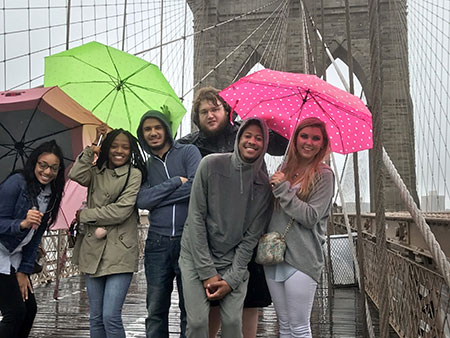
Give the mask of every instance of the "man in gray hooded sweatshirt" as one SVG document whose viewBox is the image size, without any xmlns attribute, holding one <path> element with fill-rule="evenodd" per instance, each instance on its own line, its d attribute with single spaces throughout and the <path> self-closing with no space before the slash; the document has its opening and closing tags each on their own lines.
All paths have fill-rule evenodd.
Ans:
<svg viewBox="0 0 450 338">
<path fill-rule="evenodd" d="M 149 155 L 147 162 L 148 179 L 146 183 L 142 185 L 137 198 L 137 204 L 138 208 L 149 210 L 149 219 L 150 225 L 146 243 L 144 260 L 147 283 L 147 304 L 148 316 L 146 320 L 146 338 L 169 338 L 168 317 L 174 278 L 176 278 L 179 297 L 181 338 L 185 337 L 186 320 L 183 299 L 183 291 L 178 263 L 181 237 L 187 214 L 192 182 L 201 157 L 200 153 L 194 145 L 182 145 L 173 140 L 169 121 L 166 115 L 158 111 L 150 111 L 142 116 L 137 132 L 138 139 L 142 147 Z"/>
<path fill-rule="evenodd" d="M 200 163 L 193 183 L 188 215 L 182 237 L 179 264 L 181 270 L 187 319 L 187 338 L 208 338 L 209 300 L 220 300 L 220 313 L 222 324 L 222 338 L 242 338 L 242 311 L 248 279 L 247 267 L 258 240 L 270 219 L 272 208 L 272 196 L 267 174 L 263 167 L 264 157 L 268 143 L 268 128 L 261 119 L 251 118 L 243 122 L 238 132 L 233 153 L 214 154 L 204 157 Z"/>
</svg>

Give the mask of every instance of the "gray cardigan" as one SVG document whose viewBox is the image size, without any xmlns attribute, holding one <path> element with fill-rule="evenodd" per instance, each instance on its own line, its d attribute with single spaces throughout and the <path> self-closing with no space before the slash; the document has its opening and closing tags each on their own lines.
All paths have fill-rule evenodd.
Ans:
<svg viewBox="0 0 450 338">
<path fill-rule="evenodd" d="M 280 206 L 274 208 L 270 224 L 269 223 L 268 232 L 277 231 L 283 234 L 286 226 L 292 217 L 295 219 L 293 225 L 286 236 L 286 241 L 287 247 L 285 255 L 285 261 L 290 265 L 308 275 L 318 282 L 324 265 L 324 259 L 322 247 L 325 241 L 326 225 L 332 203 L 332 197 L 334 193 L 334 174 L 328 166 L 324 165 L 321 169 L 319 179 L 316 183 L 306 202 L 299 199 L 296 194 L 298 189 L 290 187 L 290 183 L 286 181 L 274 187 L 273 192 L 275 198 L 279 198 Z"/>
</svg>

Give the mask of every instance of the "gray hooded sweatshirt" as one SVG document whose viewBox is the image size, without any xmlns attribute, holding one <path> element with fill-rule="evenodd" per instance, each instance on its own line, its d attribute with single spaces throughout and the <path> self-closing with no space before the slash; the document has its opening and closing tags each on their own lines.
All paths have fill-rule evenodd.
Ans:
<svg viewBox="0 0 450 338">
<path fill-rule="evenodd" d="M 255 118 L 243 122 L 235 139 L 234 153 L 212 154 L 204 157 L 200 163 L 193 183 L 188 215 L 182 236 L 180 256 L 193 262 L 200 280 L 205 280 L 219 274 L 233 290 L 248 277 L 247 267 L 259 238 L 269 222 L 272 210 L 272 195 L 267 174 L 263 168 L 264 158 L 268 143 L 268 129 L 264 122 Z M 263 131 L 263 152 L 253 163 L 246 163 L 241 157 L 238 149 L 239 139 L 251 120 L 256 121 Z"/>
</svg>

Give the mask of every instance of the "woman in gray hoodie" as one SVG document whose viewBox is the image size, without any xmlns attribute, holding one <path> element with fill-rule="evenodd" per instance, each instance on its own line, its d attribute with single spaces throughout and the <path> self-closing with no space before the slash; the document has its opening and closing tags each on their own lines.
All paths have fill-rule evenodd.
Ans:
<svg viewBox="0 0 450 338">
<path fill-rule="evenodd" d="M 329 151 L 329 139 L 323 122 L 316 118 L 307 118 L 300 123 L 293 134 L 289 148 L 286 162 L 282 169 L 274 173 L 270 180 L 275 201 L 274 211 L 267 232 L 277 231 L 283 234 L 288 224 L 293 223 L 286 235 L 287 248 L 285 254 L 285 261 L 276 265 L 264 267 L 268 286 L 277 313 L 280 330 L 280 338 L 295 337 L 311 337 L 310 316 L 316 288 L 324 263 L 322 247 L 325 241 L 326 223 L 330 209 L 334 188 L 334 176 L 332 170 L 322 161 Z"/>
</svg>

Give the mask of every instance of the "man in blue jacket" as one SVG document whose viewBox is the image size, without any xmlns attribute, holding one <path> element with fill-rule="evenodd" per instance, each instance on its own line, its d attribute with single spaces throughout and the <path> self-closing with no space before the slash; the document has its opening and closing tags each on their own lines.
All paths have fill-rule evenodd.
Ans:
<svg viewBox="0 0 450 338">
<path fill-rule="evenodd" d="M 187 214 L 192 182 L 201 158 L 199 150 L 194 145 L 182 145 L 173 140 L 169 119 L 161 112 L 152 110 L 143 115 L 137 131 L 138 138 L 142 147 L 149 155 L 147 162 L 148 180 L 141 188 L 137 198 L 137 208 L 149 210 L 149 219 L 150 225 L 146 242 L 144 263 L 147 282 L 147 304 L 148 316 L 146 320 L 146 338 L 158 338 L 169 337 L 168 326 L 168 318 L 174 277 L 176 279 L 179 298 L 181 337 L 185 338 L 186 322 L 186 316 L 180 270 L 178 264 L 181 237 Z"/>
</svg>

